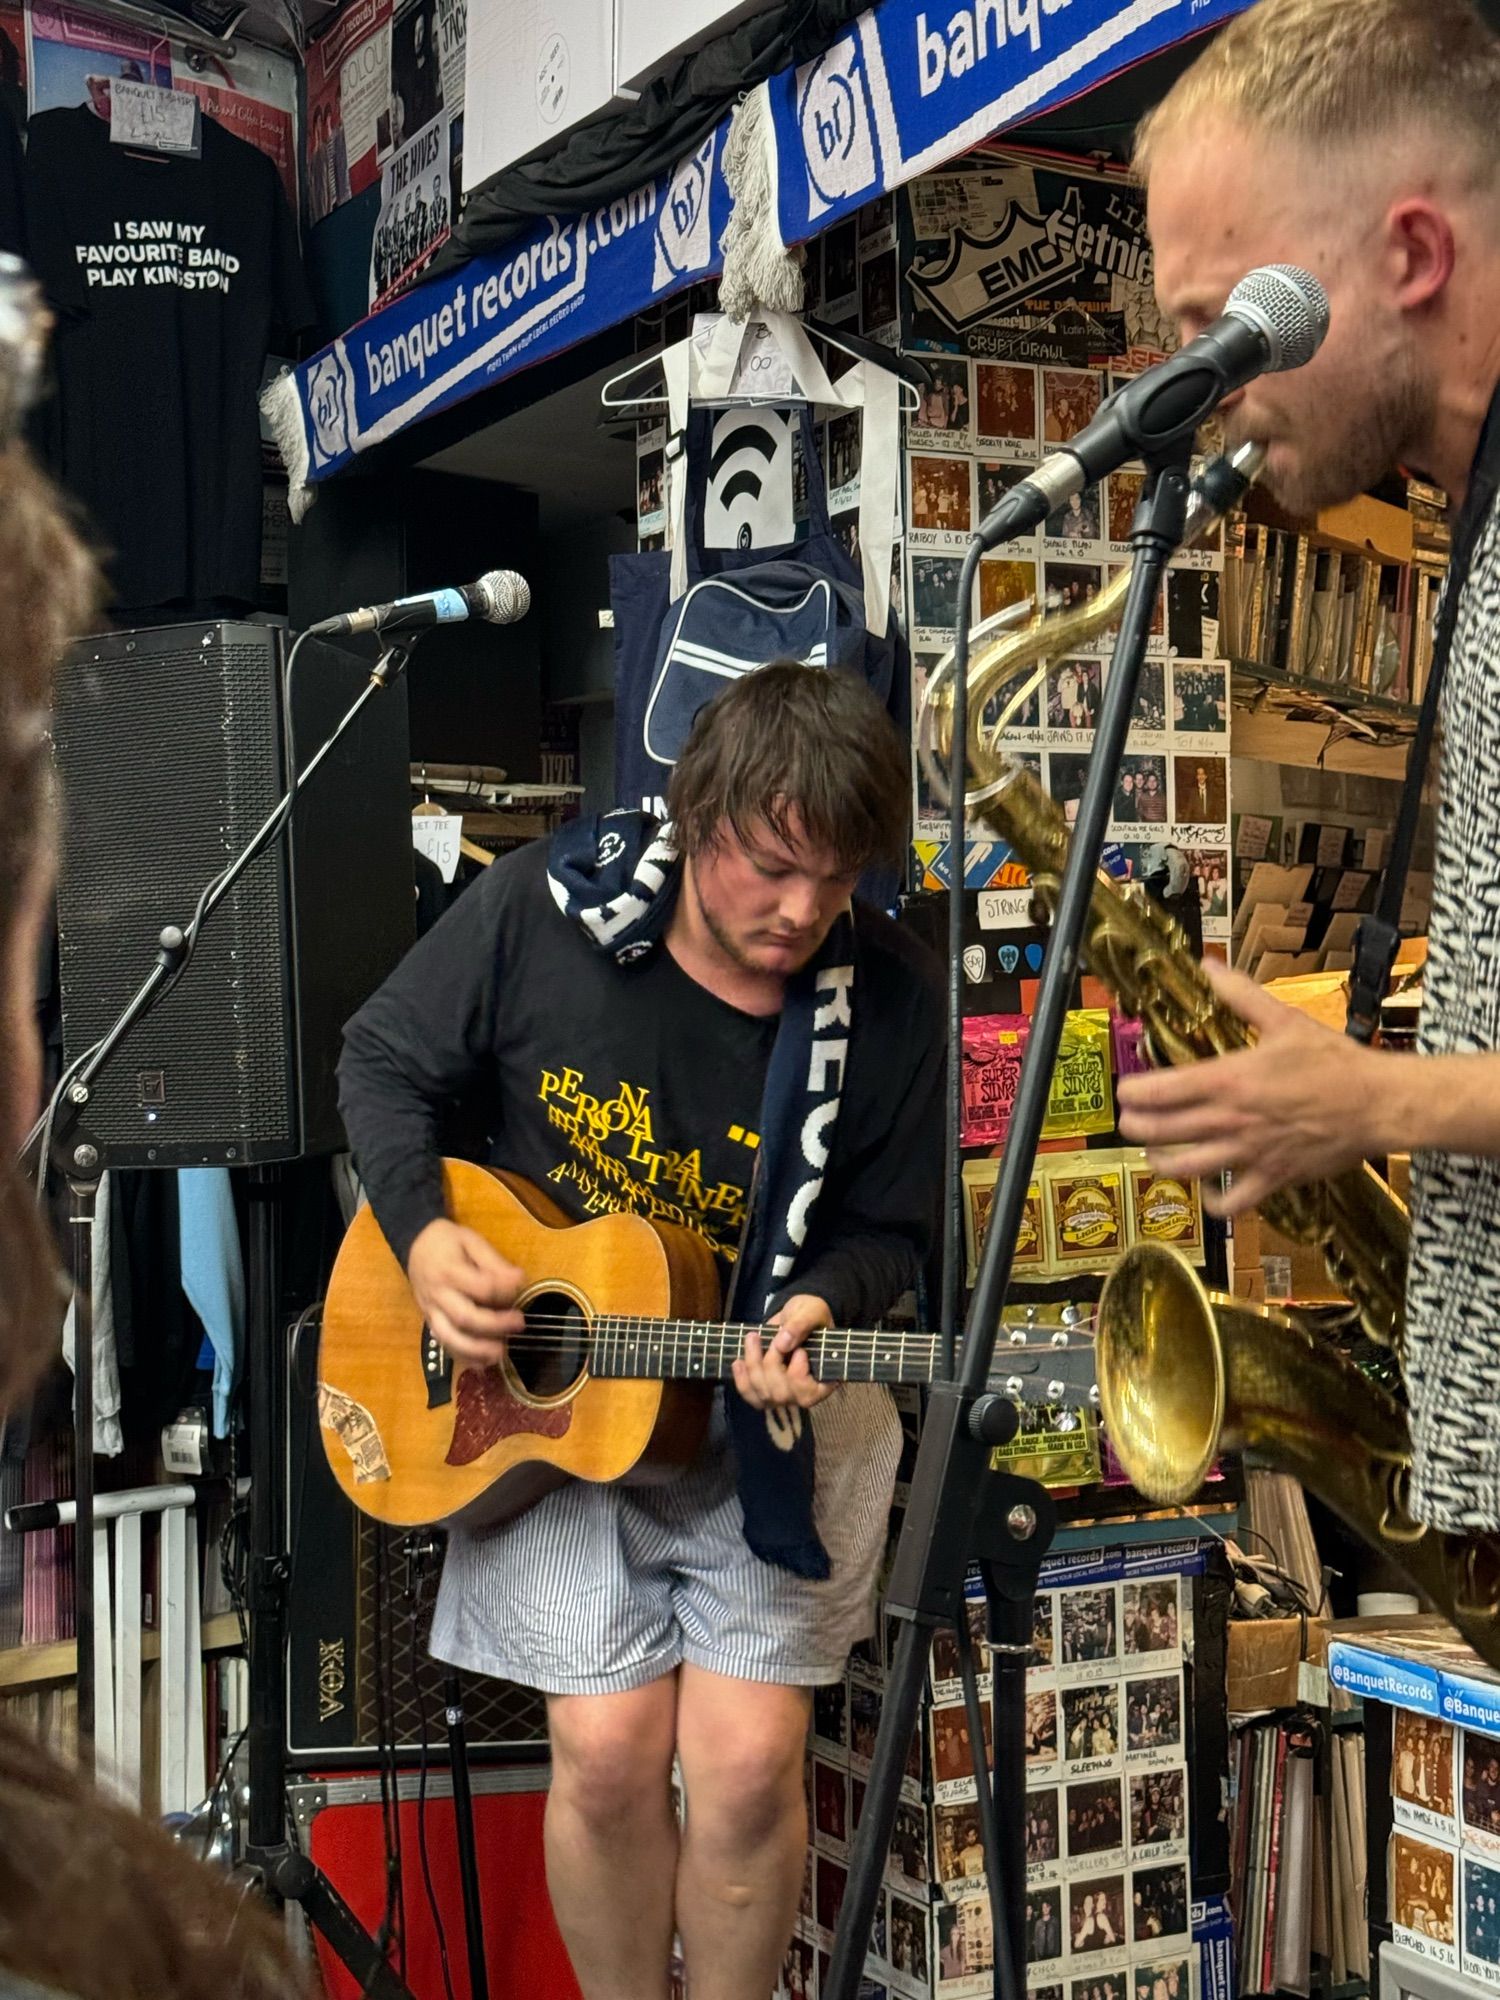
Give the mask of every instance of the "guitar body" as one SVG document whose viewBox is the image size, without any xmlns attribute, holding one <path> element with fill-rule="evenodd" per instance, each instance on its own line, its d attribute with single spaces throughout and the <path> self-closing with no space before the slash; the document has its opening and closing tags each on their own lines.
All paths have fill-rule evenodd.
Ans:
<svg viewBox="0 0 1500 2000">
<path fill-rule="evenodd" d="M 691 1459 L 703 1440 L 711 1391 L 700 1384 L 592 1377 L 588 1369 L 587 1328 L 596 1315 L 713 1319 L 720 1288 L 711 1249 L 688 1230 L 621 1212 L 574 1224 L 547 1196 L 523 1179 L 460 1161 L 444 1162 L 447 1213 L 480 1234 L 527 1274 L 519 1305 L 557 1337 L 515 1345 L 500 1366 L 481 1367 L 447 1357 L 427 1333 L 402 1269 L 367 1206 L 355 1217 L 337 1256 L 324 1309 L 318 1361 L 320 1426 L 327 1460 L 340 1487 L 359 1509 L 394 1527 L 451 1521 L 487 1526 L 509 1519 L 569 1477 L 604 1482 L 655 1471 L 662 1476 Z"/>
</svg>

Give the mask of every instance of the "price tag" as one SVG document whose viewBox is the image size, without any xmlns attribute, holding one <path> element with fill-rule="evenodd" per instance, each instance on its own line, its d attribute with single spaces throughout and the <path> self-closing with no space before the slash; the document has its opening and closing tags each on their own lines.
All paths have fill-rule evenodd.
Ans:
<svg viewBox="0 0 1500 2000">
<path fill-rule="evenodd" d="M 206 1426 L 200 1413 L 186 1411 L 177 1421 L 164 1427 L 162 1435 L 162 1451 L 164 1468 L 167 1473 L 201 1477 L 203 1469 L 202 1455 Z"/>
<path fill-rule="evenodd" d="M 110 135 L 112 143 L 187 157 L 200 157 L 199 99 L 191 92 L 163 88 L 123 78 L 113 78 L 110 84 Z"/>
<path fill-rule="evenodd" d="M 462 832 L 462 815 L 424 814 L 412 818 L 413 846 L 437 865 L 445 884 L 451 884 L 456 876 L 460 854 L 459 844 Z"/>
</svg>

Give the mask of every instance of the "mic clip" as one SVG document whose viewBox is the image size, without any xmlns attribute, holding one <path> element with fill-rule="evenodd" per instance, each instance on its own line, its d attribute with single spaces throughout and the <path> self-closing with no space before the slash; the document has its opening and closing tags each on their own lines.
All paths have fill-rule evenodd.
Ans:
<svg viewBox="0 0 1500 2000">
<path fill-rule="evenodd" d="M 410 661 L 410 647 L 397 644 L 385 644 L 371 672 L 371 681 L 379 687 L 388 687 L 398 679 L 405 670 Z"/>
</svg>

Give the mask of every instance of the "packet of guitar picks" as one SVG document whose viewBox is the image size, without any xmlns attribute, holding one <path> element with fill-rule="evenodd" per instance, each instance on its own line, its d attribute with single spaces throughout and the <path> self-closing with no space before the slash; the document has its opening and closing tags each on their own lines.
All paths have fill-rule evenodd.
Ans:
<svg viewBox="0 0 1500 2000">
<path fill-rule="evenodd" d="M 1178 1249 L 1192 1264 L 1204 1264 L 1204 1234 L 1199 1182 L 1153 1171 L 1148 1165 L 1144 1149 L 1123 1154 L 1127 1186 L 1127 1215 L 1131 1243 L 1162 1243 Z"/>
<path fill-rule="evenodd" d="M 1115 1077 L 1122 1078 L 1148 1070 L 1150 1066 L 1145 1053 L 1145 1027 L 1143 1022 L 1114 1011 L 1111 1015 L 1111 1024 Z"/>
<path fill-rule="evenodd" d="M 1046 1194 L 1050 1265 L 1055 1273 L 1083 1270 L 1108 1270 L 1126 1246 L 1125 1185 L 1119 1154 L 1100 1151 L 1047 1156 L 1041 1163 Z"/>
<path fill-rule="evenodd" d="M 999 1174 L 1000 1159 L 991 1158 L 963 1163 L 964 1210 L 967 1257 L 966 1283 L 972 1285 L 977 1278 L 979 1258 L 983 1248 Z M 1034 1171 L 1022 1210 L 1012 1262 L 1014 1272 L 1033 1278 L 1045 1275 L 1047 1263 L 1041 1177 Z"/>
<path fill-rule="evenodd" d="M 966 1018 L 963 1023 L 962 1108 L 961 1142 L 964 1146 L 1001 1144 L 1007 1133 L 1029 1029 L 1028 1017 L 989 1015 Z"/>
<path fill-rule="evenodd" d="M 1078 1138 L 1111 1132 L 1116 1124 L 1112 1089 L 1110 1016 L 1107 1009 L 1071 1010 L 1065 1018 L 1042 1131 L 1043 1139 Z"/>
</svg>

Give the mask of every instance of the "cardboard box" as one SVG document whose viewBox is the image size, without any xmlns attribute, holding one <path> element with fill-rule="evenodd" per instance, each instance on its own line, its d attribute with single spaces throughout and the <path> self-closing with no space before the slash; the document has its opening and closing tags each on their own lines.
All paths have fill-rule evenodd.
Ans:
<svg viewBox="0 0 1500 2000">
<path fill-rule="evenodd" d="M 1312 1698 L 1317 1689 L 1309 1689 L 1303 1667 L 1307 1665 L 1318 1679 L 1318 1687 L 1326 1689 L 1328 1621 L 1285 1618 L 1229 1620 L 1226 1665 L 1227 1706 L 1231 1713 L 1240 1714 L 1287 1707 Z M 1306 1655 L 1302 1650 L 1304 1630 L 1306 1634 Z M 1326 1706 L 1326 1690 L 1321 1699 Z"/>
</svg>

